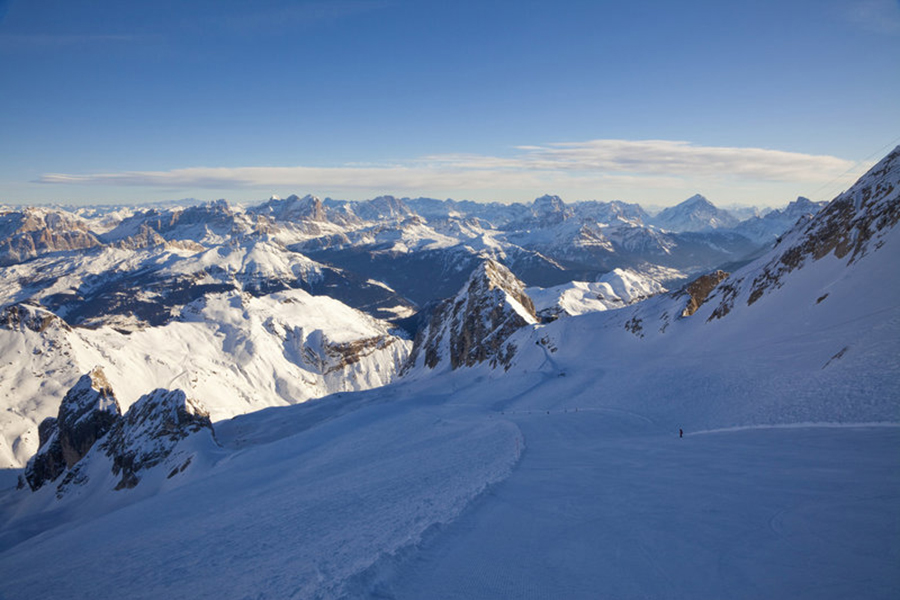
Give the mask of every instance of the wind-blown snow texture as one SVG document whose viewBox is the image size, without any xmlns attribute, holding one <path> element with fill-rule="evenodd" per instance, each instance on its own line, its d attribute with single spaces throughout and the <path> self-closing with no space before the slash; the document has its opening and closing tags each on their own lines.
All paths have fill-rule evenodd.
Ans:
<svg viewBox="0 0 900 600">
<path fill-rule="evenodd" d="M 896 266 L 900 250 L 900 147 L 830 206 L 783 238 L 772 251 L 723 280 L 691 316 L 683 316 L 689 297 L 684 293 L 663 294 L 624 308 L 562 318 L 544 325 L 526 321 L 503 342 L 516 348 L 506 363 L 492 367 L 490 361 L 416 373 L 379 389 L 334 395 L 295 406 L 273 408 L 214 424 L 220 445 L 194 448 L 195 463 L 181 475 L 115 491 L 87 485 L 83 493 L 56 499 L 49 491 L 7 490 L 0 498 L 0 593 L 6 598 L 60 597 L 380 598 L 598 598 L 893 598 L 900 587 L 900 462 L 900 279 Z M 517 283 L 504 276 L 503 295 Z M 484 285 L 484 298 L 498 290 Z"/>
</svg>

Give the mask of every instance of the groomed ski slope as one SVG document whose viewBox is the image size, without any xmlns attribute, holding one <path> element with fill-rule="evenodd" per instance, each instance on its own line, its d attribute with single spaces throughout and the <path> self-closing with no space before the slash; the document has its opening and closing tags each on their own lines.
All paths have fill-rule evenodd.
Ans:
<svg viewBox="0 0 900 600">
<path fill-rule="evenodd" d="M 521 373 L 511 382 L 451 375 L 444 378 L 445 392 L 428 394 L 417 383 L 393 388 L 394 397 L 371 391 L 252 414 L 220 424 L 221 454 L 215 467 L 115 511 L 98 499 L 97 509 L 15 518 L 4 523 L 0 540 L 0 592 L 3 598 L 365 598 L 712 598 L 891 598 L 900 584 L 899 561 L 900 429 L 896 427 L 807 427 L 688 433 L 679 440 L 676 427 L 635 412 L 588 402 L 597 390 L 571 394 L 586 379 L 543 372 Z M 573 401 L 545 409 L 548 399 L 562 397 Z"/>
<path fill-rule="evenodd" d="M 403 599 L 432 598 L 656 598 L 893 598 L 900 587 L 900 515 L 896 509 L 900 502 L 900 428 L 830 428 L 760 429 L 678 437 L 677 430 L 663 432 L 637 415 L 598 409 L 592 410 L 519 413 L 510 417 L 520 427 L 529 446 L 513 474 L 477 501 L 464 516 L 428 540 L 404 561 L 385 565 L 369 579 L 366 593 L 374 597 Z"/>
</svg>

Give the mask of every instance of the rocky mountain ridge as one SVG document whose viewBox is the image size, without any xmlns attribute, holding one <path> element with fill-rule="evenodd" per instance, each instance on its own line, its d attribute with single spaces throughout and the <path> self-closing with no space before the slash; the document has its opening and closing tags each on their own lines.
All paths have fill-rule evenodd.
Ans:
<svg viewBox="0 0 900 600">
<path fill-rule="evenodd" d="M 509 337 L 521 328 L 538 322 L 533 303 L 525 292 L 524 284 L 502 265 L 487 258 L 471 275 L 466 283 L 456 296 L 443 302 L 434 310 L 428 323 L 416 338 L 404 372 L 455 369 L 486 362 L 495 367 L 508 367 L 516 351 L 516 346 L 508 342 Z"/>
<path fill-rule="evenodd" d="M 90 373 L 83 375 L 61 401 L 57 418 L 49 417 L 40 424 L 40 448 L 28 462 L 19 486 L 27 486 L 34 492 L 50 484 L 56 484 L 56 498 L 62 498 L 75 489 L 85 487 L 100 472 L 108 475 L 93 486 L 102 485 L 109 475 L 118 480 L 113 489 L 118 490 L 136 487 L 147 471 L 163 464 L 170 478 L 185 470 L 190 464 L 193 457 L 190 451 L 178 451 L 179 443 L 187 438 L 204 432 L 214 443 L 214 434 L 208 414 L 198 401 L 187 398 L 183 391 L 158 389 L 143 396 L 123 414 L 114 393 L 101 368 L 96 367 Z"/>
</svg>

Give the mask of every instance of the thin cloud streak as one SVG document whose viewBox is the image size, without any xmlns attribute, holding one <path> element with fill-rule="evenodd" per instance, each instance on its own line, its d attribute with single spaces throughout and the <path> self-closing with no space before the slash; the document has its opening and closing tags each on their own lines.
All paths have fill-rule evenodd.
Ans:
<svg viewBox="0 0 900 600">
<path fill-rule="evenodd" d="M 506 168 L 572 171 L 586 171 L 659 175 L 736 177 L 745 179 L 771 181 L 816 181 L 852 167 L 854 162 L 832 157 L 754 148 L 696 146 L 684 141 L 650 140 L 644 141 L 615 140 L 594 140 L 585 142 L 556 143 L 543 146 L 518 146 L 523 155 L 508 159 L 470 155 L 450 155 L 426 157 L 426 161 L 463 168 Z"/>
<path fill-rule="evenodd" d="M 327 167 L 294 166 L 290 167 L 189 168 L 164 171 L 139 171 L 98 174 L 46 174 L 37 179 L 38 183 L 211 189 L 293 187 L 345 189 L 381 189 L 419 191 L 431 189 L 470 189 L 499 190 L 517 188 L 630 186 L 660 188 L 673 187 L 698 178 L 720 181 L 775 182 L 822 182 L 854 168 L 854 163 L 840 158 L 764 149 L 698 146 L 682 141 L 651 140 L 643 141 L 613 140 L 593 140 L 517 147 L 518 154 L 509 157 L 457 154 L 446 154 L 421 157 L 405 164 Z"/>
</svg>

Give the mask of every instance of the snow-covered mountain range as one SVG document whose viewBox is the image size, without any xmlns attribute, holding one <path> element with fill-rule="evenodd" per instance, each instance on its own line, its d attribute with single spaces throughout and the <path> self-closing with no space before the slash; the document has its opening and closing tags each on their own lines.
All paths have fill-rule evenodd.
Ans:
<svg viewBox="0 0 900 600">
<path fill-rule="evenodd" d="M 895 452 L 900 424 L 900 151 L 899 147 L 825 208 L 801 199 L 784 210 L 738 222 L 699 196 L 653 218 L 632 204 L 567 204 L 552 196 L 513 206 L 384 197 L 363 204 L 293 197 L 242 210 L 220 202 L 193 208 L 122 213 L 102 229 L 83 218 L 79 236 L 28 235 L 2 269 L 0 327 L 3 459 L 19 485 L 0 491 L 0 596 L 31 598 L 51 585 L 64 597 L 217 597 L 504 597 L 528 590 L 544 597 L 617 597 L 890 597 L 896 590 L 898 472 Z M 7 239 L 24 240 L 23 216 L 8 214 Z"/>
<path fill-rule="evenodd" d="M 38 448 L 38 423 L 54 413 L 60 394 L 84 372 L 101 364 L 127 407 L 149 389 L 177 384 L 205 403 L 214 419 L 336 392 L 384 385 L 400 371 L 419 329 L 436 320 L 432 312 L 439 302 L 454 295 L 486 261 L 530 287 L 540 319 L 619 307 L 679 285 L 692 276 L 759 251 L 796 216 L 817 206 L 793 203 L 780 221 L 767 214 L 763 224 L 741 223 L 752 235 L 722 229 L 726 214 L 695 196 L 672 210 L 681 220 L 660 215 L 654 220 L 636 204 L 588 202 L 570 204 L 548 194 L 525 206 L 383 197 L 364 202 L 324 201 L 312 196 L 271 199 L 257 206 L 237 208 L 222 200 L 204 204 L 142 209 L 119 207 L 68 212 L 60 208 L 10 209 L 0 214 L 0 298 L 0 343 L 9 359 L 0 364 L 7 411 L 1 415 L 0 466 L 20 466 Z"/>
</svg>

